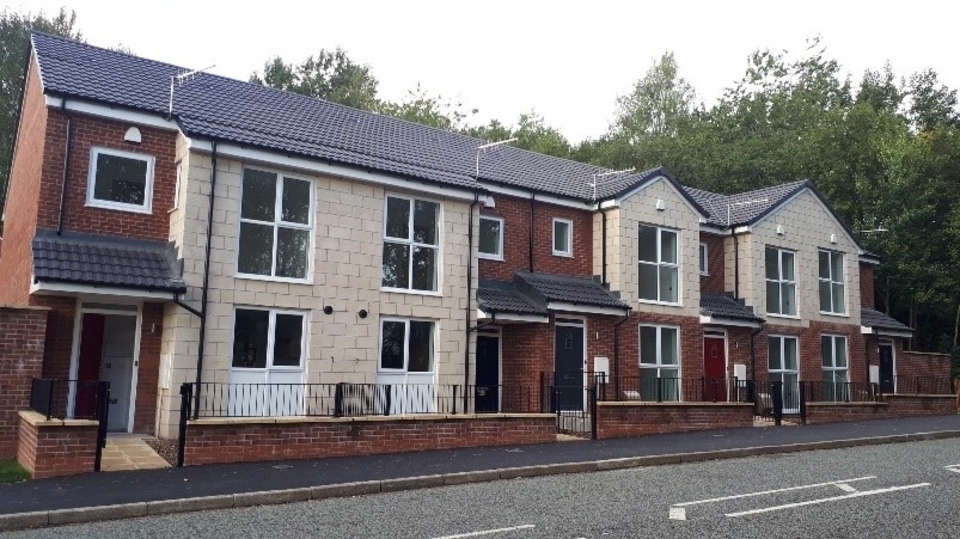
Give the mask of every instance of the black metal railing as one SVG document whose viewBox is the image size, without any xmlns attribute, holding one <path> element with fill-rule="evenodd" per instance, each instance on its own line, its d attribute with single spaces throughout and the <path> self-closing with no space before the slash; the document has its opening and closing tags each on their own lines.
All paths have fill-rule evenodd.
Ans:
<svg viewBox="0 0 960 539">
<path fill-rule="evenodd" d="M 803 389 L 804 396 L 806 402 L 864 403 L 879 401 L 880 397 L 879 385 L 874 383 L 850 382 L 805 381 L 799 382 Z"/>
<path fill-rule="evenodd" d="M 749 381 L 735 378 L 717 379 L 705 378 L 682 378 L 658 377 L 640 375 L 619 377 L 613 384 L 605 384 L 606 391 L 598 391 L 598 401 L 615 400 L 619 401 L 630 400 L 653 402 L 750 402 L 751 397 Z M 620 389 L 613 390 L 611 385 Z"/>
<path fill-rule="evenodd" d="M 77 419 L 98 419 L 98 389 L 100 382 L 96 380 L 74 380 L 42 379 L 34 378 L 31 385 L 30 409 L 43 415 L 48 419 L 54 418 L 63 419 L 70 417 Z M 73 400 L 72 415 L 70 408 L 71 395 Z"/>
<path fill-rule="evenodd" d="M 916 394 L 939 395 L 950 395 L 954 394 L 952 380 L 946 376 L 935 376 L 931 375 L 923 376 L 899 375 L 901 376 L 894 376 L 894 394 Z"/>
<path fill-rule="evenodd" d="M 195 412 L 196 417 L 271 417 L 294 416 L 345 417 L 383 416 L 420 414 L 437 414 L 448 415 L 494 413 L 520 413 L 541 412 L 541 406 L 534 387 L 501 385 L 411 384 L 367 384 L 345 383 L 317 384 L 254 384 L 202 383 L 198 408 Z M 183 390 L 194 396 L 195 384 L 185 384 Z"/>
</svg>

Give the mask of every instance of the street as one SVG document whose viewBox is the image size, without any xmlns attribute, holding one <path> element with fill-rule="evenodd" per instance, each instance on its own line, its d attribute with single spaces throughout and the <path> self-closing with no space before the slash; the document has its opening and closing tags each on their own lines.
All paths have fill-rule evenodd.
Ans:
<svg viewBox="0 0 960 539">
<path fill-rule="evenodd" d="M 110 538 L 163 537 L 363 538 L 372 537 L 432 539 L 488 538 L 492 539 L 660 537 L 735 537 L 739 538 L 802 537 L 957 537 L 960 532 L 960 440 L 948 440 L 895 444 L 609 472 L 526 479 L 276 506 L 194 513 L 0 534 L 3 539 L 70 537 Z"/>
</svg>

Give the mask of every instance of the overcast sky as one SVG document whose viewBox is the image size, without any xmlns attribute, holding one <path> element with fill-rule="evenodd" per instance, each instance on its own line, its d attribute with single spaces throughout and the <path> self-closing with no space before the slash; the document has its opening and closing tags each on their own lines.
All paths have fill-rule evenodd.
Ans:
<svg viewBox="0 0 960 539">
<path fill-rule="evenodd" d="M 244 80 L 274 54 L 296 63 L 322 49 L 345 48 L 353 60 L 371 65 L 383 98 L 399 100 L 419 82 L 428 92 L 458 99 L 479 111 L 474 123 L 496 118 L 512 125 L 521 113 L 534 109 L 573 142 L 604 134 L 613 116 L 616 96 L 624 94 L 664 51 L 674 51 L 683 75 L 708 104 L 743 74 L 749 52 L 762 48 L 803 53 L 806 38 L 818 35 L 857 83 L 866 68 L 881 68 L 888 59 L 900 76 L 931 66 L 951 88 L 960 88 L 956 21 L 959 10 L 946 2 L 915 0 L 905 3 L 831 1 L 812 0 L 790 2 L 737 0 L 715 1 L 525 1 L 477 0 L 472 2 L 413 0 L 380 1 L 338 0 L 243 2 L 128 0 L 6 0 L 7 8 L 54 13 L 63 5 L 76 11 L 78 26 L 89 43 L 109 47 L 122 44 L 138 55 L 192 68 L 216 65 L 212 72 Z"/>
</svg>

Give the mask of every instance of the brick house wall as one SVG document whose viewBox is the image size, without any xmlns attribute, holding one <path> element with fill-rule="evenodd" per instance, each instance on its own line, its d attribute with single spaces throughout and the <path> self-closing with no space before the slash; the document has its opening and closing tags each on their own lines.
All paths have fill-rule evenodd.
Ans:
<svg viewBox="0 0 960 539">
<path fill-rule="evenodd" d="M 588 277 L 593 275 L 593 239 L 592 212 L 535 201 L 533 205 L 534 221 L 534 241 L 533 264 L 534 271 L 540 272 Z M 481 216 L 501 217 L 504 221 L 503 236 L 504 261 L 479 259 L 479 278 L 511 281 L 515 270 L 530 270 L 530 216 L 531 206 L 529 200 L 503 195 L 495 195 L 496 208 L 481 208 Z M 553 218 L 567 219 L 573 223 L 572 257 L 553 255 Z"/>
<path fill-rule="evenodd" d="M 0 306 L 0 358 L 0 460 L 14 458 L 17 453 L 17 434 L 19 421 L 18 412 L 29 408 L 32 379 L 41 376 L 42 369 L 47 318 L 48 310 L 39 308 L 19 308 Z"/>
<path fill-rule="evenodd" d="M 861 262 L 859 265 L 860 285 L 861 306 L 872 309 L 875 309 L 875 268 L 873 264 L 865 263 Z"/>
<path fill-rule="evenodd" d="M 815 382 L 822 380 L 822 364 L 821 335 L 840 335 L 847 337 L 848 371 L 848 381 L 857 384 L 864 384 L 868 383 L 865 342 L 860 333 L 859 327 L 845 324 L 833 324 L 809 320 L 809 327 L 784 326 L 772 324 L 768 321 L 763 331 L 756 339 L 756 353 L 757 379 L 765 381 L 768 377 L 768 337 L 772 335 L 798 337 L 799 371 L 799 380 Z"/>
<path fill-rule="evenodd" d="M 706 244 L 708 255 L 708 274 L 700 276 L 700 282 L 701 292 L 712 292 L 721 294 L 725 292 L 725 264 L 724 247 L 725 237 L 712 234 L 700 233 L 700 243 Z"/>
</svg>

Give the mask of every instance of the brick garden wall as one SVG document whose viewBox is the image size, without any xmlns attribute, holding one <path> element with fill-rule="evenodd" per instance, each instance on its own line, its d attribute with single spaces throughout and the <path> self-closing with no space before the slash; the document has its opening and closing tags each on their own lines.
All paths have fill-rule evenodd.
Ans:
<svg viewBox="0 0 960 539">
<path fill-rule="evenodd" d="M 95 458 L 98 425 L 97 421 L 73 420 L 46 420 L 44 416 L 33 412 L 20 412 L 20 432 L 18 445 L 17 460 L 36 479 L 80 474 L 93 471 Z"/>
<path fill-rule="evenodd" d="M 753 416 L 752 405 L 748 403 L 665 403 L 617 402 L 599 402 L 597 406 L 597 427 L 598 439 L 618 438 L 654 434 L 728 428 L 749 427 L 753 425 Z"/>
<path fill-rule="evenodd" d="M 47 310 L 37 308 L 13 308 L 0 306 L 0 377 L 0 459 L 13 459 L 17 453 L 18 412 L 27 409 L 29 405 L 32 379 L 41 376 L 44 350 L 44 339 L 46 328 Z"/>
<path fill-rule="evenodd" d="M 220 463 L 320 458 L 474 447 L 546 443 L 556 441 L 556 417 L 550 414 L 406 418 L 313 419 L 207 420 L 192 421 L 188 427 L 184 462 L 189 465 Z"/>
<path fill-rule="evenodd" d="M 806 407 L 806 424 L 811 424 L 906 417 L 948 415 L 958 413 L 955 397 L 951 395 L 885 395 L 882 403 L 808 403 Z"/>
<path fill-rule="evenodd" d="M 948 380 L 950 376 L 950 356 L 947 354 L 910 351 L 898 351 L 895 361 L 896 369 L 896 375 L 900 377 L 941 377 Z"/>
</svg>

